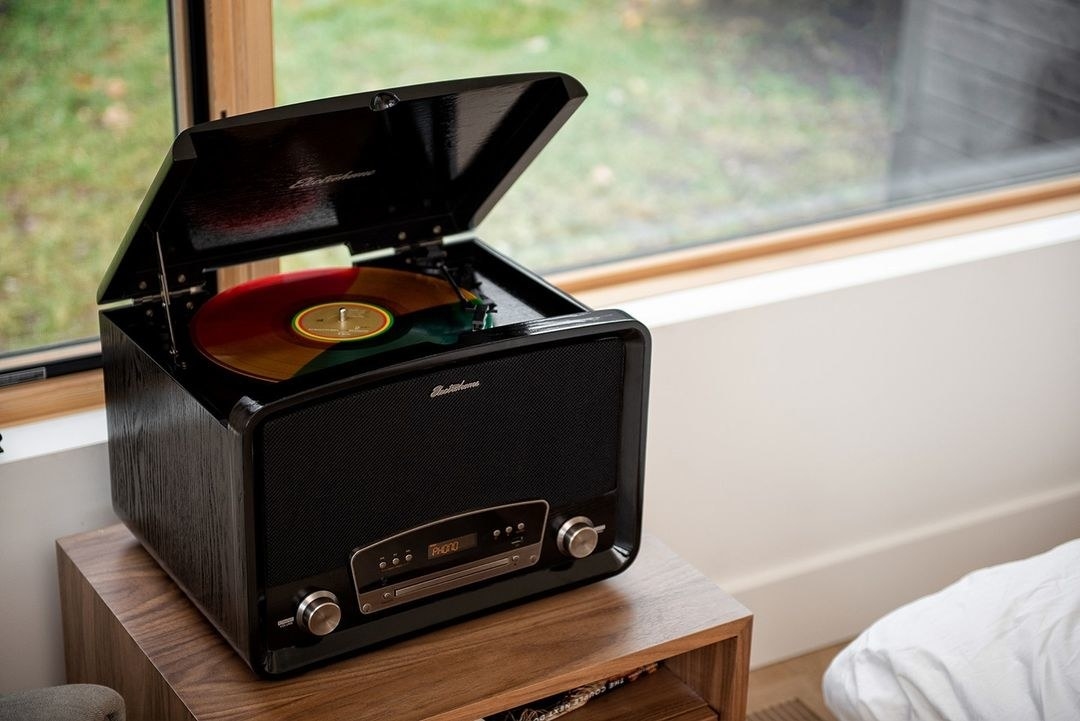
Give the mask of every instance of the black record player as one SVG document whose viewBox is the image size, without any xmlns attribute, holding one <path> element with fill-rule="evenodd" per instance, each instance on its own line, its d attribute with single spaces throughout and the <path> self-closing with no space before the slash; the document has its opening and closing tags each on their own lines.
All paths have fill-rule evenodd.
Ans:
<svg viewBox="0 0 1080 721">
<path fill-rule="evenodd" d="M 644 326 L 620 311 L 593 311 L 468 234 L 586 96 L 579 82 L 562 74 L 527 74 L 431 84 L 315 101 L 205 123 L 180 133 L 141 206 L 99 290 L 114 509 L 127 526 L 256 672 L 276 676 L 503 605 L 611 576 L 632 562 L 640 541 L 649 338 Z M 350 267 L 283 274 L 218 292 L 215 270 L 224 266 L 339 244 L 349 248 Z"/>
</svg>

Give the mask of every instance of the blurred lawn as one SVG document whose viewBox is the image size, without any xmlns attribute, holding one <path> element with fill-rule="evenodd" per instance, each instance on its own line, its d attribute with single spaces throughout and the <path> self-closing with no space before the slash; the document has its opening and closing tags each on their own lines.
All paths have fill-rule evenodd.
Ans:
<svg viewBox="0 0 1080 721">
<path fill-rule="evenodd" d="M 536 70 L 560 70 L 579 77 L 591 96 L 481 226 L 479 235 L 535 269 L 550 269 L 742 234 L 879 202 L 888 153 L 880 49 L 896 29 L 873 17 L 857 21 L 821 11 L 844 3 L 805 3 L 780 0 L 592 0 L 482 0 L 385 2 L 373 0 L 277 0 L 274 5 L 278 103 L 443 79 Z M 96 334 L 95 289 L 173 137 L 165 3 L 155 0 L 16 0 L 0 3 L 0 315 L 0 352 Z"/>
<path fill-rule="evenodd" d="M 888 146 L 882 58 L 894 40 L 896 22 L 884 16 L 844 16 L 845 2 L 808 3 L 779 0 L 530 0 L 384 3 L 377 0 L 275 0 L 274 7 L 278 101 L 282 103 L 440 79 L 543 70 L 566 71 L 583 82 L 591 96 L 480 226 L 478 235 L 532 268 L 546 270 L 642 253 L 801 222 L 881 201 Z"/>
<path fill-rule="evenodd" d="M 98 335 L 95 304 L 96 288 L 173 136 L 165 3 L 153 0 L 134 2 L 109 1 L 24 0 L 0 5 L 0 226 L 0 351 Z"/>
</svg>

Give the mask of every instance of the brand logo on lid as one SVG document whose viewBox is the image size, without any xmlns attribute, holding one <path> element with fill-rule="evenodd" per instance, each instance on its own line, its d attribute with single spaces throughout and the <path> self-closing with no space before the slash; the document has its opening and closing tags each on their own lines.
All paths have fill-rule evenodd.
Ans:
<svg viewBox="0 0 1080 721">
<path fill-rule="evenodd" d="M 353 179 L 370 176 L 376 173 L 374 169 L 351 171 L 343 173 L 320 176 L 310 176 L 299 179 L 289 186 L 289 189 L 316 187 Z"/>
</svg>

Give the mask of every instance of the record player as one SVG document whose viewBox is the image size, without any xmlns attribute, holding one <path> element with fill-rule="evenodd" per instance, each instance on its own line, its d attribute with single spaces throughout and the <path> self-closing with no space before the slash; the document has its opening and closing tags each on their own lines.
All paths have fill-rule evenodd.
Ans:
<svg viewBox="0 0 1080 721">
<path fill-rule="evenodd" d="M 579 83 L 564 74 L 526 74 L 423 85 L 309 102 L 205 123 L 181 132 L 152 184 L 99 290 L 113 503 L 119 517 L 251 667 L 263 676 L 286 674 L 494 608 L 612 576 L 631 564 L 640 543 L 649 338 L 644 326 L 618 310 L 593 311 L 470 235 L 472 230 L 587 95 Z M 273 276 L 218 292 L 215 268 L 335 245 L 348 247 L 350 266 Z"/>
</svg>

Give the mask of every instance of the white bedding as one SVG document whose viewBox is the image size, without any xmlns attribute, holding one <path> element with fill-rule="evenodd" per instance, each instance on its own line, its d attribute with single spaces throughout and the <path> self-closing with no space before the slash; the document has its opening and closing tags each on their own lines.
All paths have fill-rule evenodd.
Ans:
<svg viewBox="0 0 1080 721">
<path fill-rule="evenodd" d="M 995 721 L 1080 721 L 1080 542 L 1079 538 L 1032 558 L 975 571 L 939 592 L 910 603 L 879 619 L 838 654 L 824 675 L 823 688 L 826 704 L 840 721 L 947 720 Z"/>
</svg>

